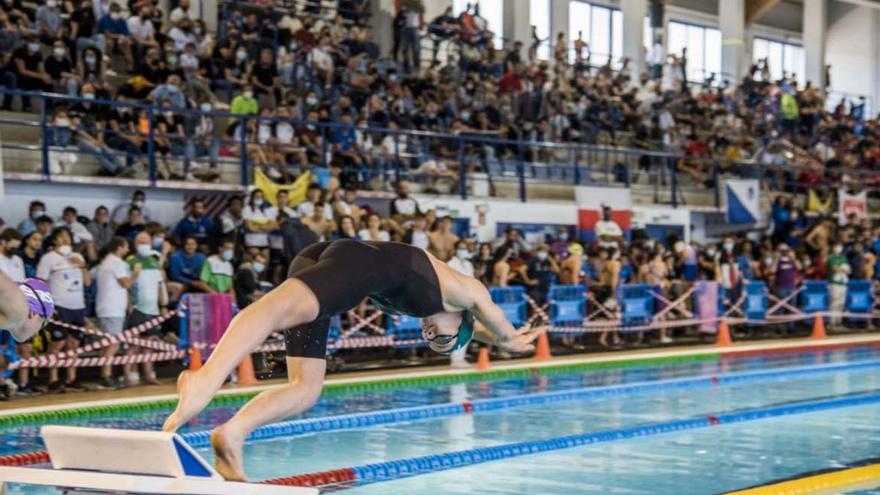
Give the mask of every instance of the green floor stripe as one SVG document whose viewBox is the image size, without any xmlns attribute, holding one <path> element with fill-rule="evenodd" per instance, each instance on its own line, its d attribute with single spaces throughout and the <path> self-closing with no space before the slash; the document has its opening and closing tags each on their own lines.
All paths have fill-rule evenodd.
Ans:
<svg viewBox="0 0 880 495">
<path fill-rule="evenodd" d="M 330 383 L 324 386 L 322 397 L 332 397 L 356 393 L 372 392 L 405 388 L 439 386 L 455 384 L 528 378 L 532 376 L 548 376 L 618 368 L 663 366 L 673 364 L 716 360 L 722 355 L 718 352 L 708 352 L 696 355 L 622 359 L 617 361 L 552 365 L 536 368 L 502 369 L 477 372 L 469 371 L 440 375 L 382 379 L 353 383 Z M 147 400 L 142 402 L 71 408 L 47 411 L 0 416 L 0 428 L 25 424 L 31 425 L 79 420 L 128 413 L 171 411 L 176 404 L 176 400 Z M 218 394 L 207 407 L 230 406 L 240 405 L 254 397 L 258 392 Z"/>
</svg>

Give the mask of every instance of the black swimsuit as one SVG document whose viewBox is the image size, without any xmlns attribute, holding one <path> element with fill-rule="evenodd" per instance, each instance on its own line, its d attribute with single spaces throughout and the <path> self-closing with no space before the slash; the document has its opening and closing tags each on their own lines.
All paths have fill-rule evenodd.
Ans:
<svg viewBox="0 0 880 495">
<path fill-rule="evenodd" d="M 423 317 L 444 311 L 438 277 L 426 253 L 421 249 L 405 244 L 389 242 L 364 242 L 350 239 L 313 244 L 300 252 L 289 267 L 288 277 L 300 280 L 312 290 L 319 303 L 319 314 L 314 322 L 285 331 L 287 355 L 293 357 L 325 358 L 330 317 L 356 307 L 363 299 L 369 297 L 375 305 L 387 313 Z"/>
</svg>

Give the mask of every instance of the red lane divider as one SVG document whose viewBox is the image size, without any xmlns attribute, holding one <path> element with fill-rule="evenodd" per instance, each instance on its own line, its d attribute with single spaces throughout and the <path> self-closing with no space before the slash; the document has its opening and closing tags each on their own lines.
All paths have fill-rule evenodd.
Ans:
<svg viewBox="0 0 880 495">
<path fill-rule="evenodd" d="M 474 408 L 473 404 L 469 401 L 465 401 L 461 403 L 463 407 L 466 413 L 473 413 Z"/>
<path fill-rule="evenodd" d="M 341 469 L 298 475 L 259 482 L 263 484 L 290 486 L 315 487 L 348 483 L 356 481 L 356 474 L 353 468 L 345 468 Z"/>
<path fill-rule="evenodd" d="M 35 451 L 26 453 L 8 455 L 0 456 L 0 466 L 23 466 L 28 465 L 41 464 L 50 462 L 48 451 Z"/>
</svg>

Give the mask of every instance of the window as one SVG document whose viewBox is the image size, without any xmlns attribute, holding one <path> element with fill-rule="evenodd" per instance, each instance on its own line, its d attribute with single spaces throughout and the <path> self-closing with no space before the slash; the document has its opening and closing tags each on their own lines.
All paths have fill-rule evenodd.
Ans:
<svg viewBox="0 0 880 495">
<path fill-rule="evenodd" d="M 623 23 L 622 14 L 619 10 L 578 1 L 570 1 L 569 6 L 569 57 L 572 62 L 576 59 L 573 42 L 577 39 L 579 32 L 588 45 L 591 65 L 598 66 L 606 64 L 610 59 L 615 67 L 619 67 L 623 49 Z"/>
<path fill-rule="evenodd" d="M 805 82 L 805 69 L 804 50 L 802 46 L 784 42 L 760 38 L 755 38 L 753 42 L 753 62 L 757 62 L 762 59 L 767 59 L 768 67 L 771 80 L 779 80 L 786 76 L 795 78 L 801 84 Z"/>
<path fill-rule="evenodd" d="M 543 41 L 539 46 L 537 50 L 537 58 L 543 60 L 549 59 L 551 54 L 550 45 L 553 41 L 550 35 L 551 26 L 550 11 L 550 2 L 547 0 L 530 0 L 530 25 L 535 26 L 538 38 Z"/>
<path fill-rule="evenodd" d="M 720 82 L 721 62 L 721 53 L 722 49 L 721 34 L 718 29 L 672 21 L 668 25 L 667 54 L 681 56 L 685 48 L 687 49 L 687 76 L 689 81 L 701 82 L 714 74 L 716 82 Z"/>
<path fill-rule="evenodd" d="M 478 6 L 479 10 L 479 16 L 483 18 L 487 23 L 487 28 L 494 33 L 494 37 L 493 42 L 497 48 L 503 47 L 503 4 L 504 0 L 453 0 L 453 14 L 458 15 L 464 12 L 467 6 L 473 4 Z"/>
</svg>

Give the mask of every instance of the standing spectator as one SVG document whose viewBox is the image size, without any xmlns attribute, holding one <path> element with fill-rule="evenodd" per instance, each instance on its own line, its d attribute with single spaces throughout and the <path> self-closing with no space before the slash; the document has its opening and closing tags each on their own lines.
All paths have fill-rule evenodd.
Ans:
<svg viewBox="0 0 880 495">
<path fill-rule="evenodd" d="M 130 256 L 126 260 L 132 272 L 138 271 L 132 287 L 132 308 L 125 325 L 130 328 L 150 321 L 162 315 L 167 315 L 168 293 L 164 272 L 157 252 L 152 249 L 152 240 L 147 232 L 141 232 L 134 238 L 135 253 Z M 144 381 L 149 384 L 158 384 L 152 363 L 146 361 L 142 366 L 144 374 Z M 134 371 L 134 365 L 126 365 L 125 372 L 127 383 L 132 384 L 136 383 Z M 156 340 L 160 330 L 158 326 L 141 334 L 141 338 Z M 132 346 L 127 353 L 132 354 L 138 352 L 151 352 L 147 349 Z M 200 253 L 195 253 L 195 242 L 193 238 L 187 248 L 191 248 L 194 254 L 204 256 Z"/>
<path fill-rule="evenodd" d="M 256 115 L 259 111 L 259 103 L 254 94 L 254 90 L 252 84 L 246 84 L 242 86 L 242 91 L 232 99 L 230 106 L 230 113 L 237 115 Z"/>
<path fill-rule="evenodd" d="M 93 238 L 96 250 L 102 250 L 107 245 L 114 234 L 114 230 L 110 222 L 109 211 L 105 206 L 100 205 L 95 210 L 93 219 L 88 223 L 87 228 Z"/>
<path fill-rule="evenodd" d="M 241 264 L 235 274 L 233 284 L 233 290 L 239 310 L 243 309 L 261 297 L 264 293 L 260 288 L 260 280 L 261 274 L 265 271 L 267 259 L 263 255 L 258 253 L 251 262 L 247 260 Z"/>
<path fill-rule="evenodd" d="M 40 52 L 41 46 L 38 37 L 32 34 L 24 35 L 24 43 L 12 53 L 11 61 L 17 80 L 17 89 L 27 91 L 52 91 L 52 78 L 45 70 L 43 57 Z M 22 110 L 26 112 L 31 110 L 31 98 L 22 96 Z"/>
<path fill-rule="evenodd" d="M 61 10 L 58 4 L 58 0 L 46 0 L 45 3 L 37 8 L 35 17 L 40 41 L 47 45 L 52 45 L 55 41 L 61 37 L 63 23 Z"/>
<path fill-rule="evenodd" d="M 260 250 L 268 259 L 269 239 L 269 233 L 278 229 L 277 214 L 276 210 L 265 200 L 264 194 L 261 189 L 254 189 L 251 193 L 247 206 L 243 209 L 242 214 L 246 230 L 244 242 L 246 248 Z"/>
<path fill-rule="evenodd" d="M 457 271 L 471 277 L 475 276 L 474 265 L 470 262 L 471 254 L 465 241 L 458 241 L 455 246 L 455 256 L 448 261 L 448 265 Z"/>
<path fill-rule="evenodd" d="M 183 19 L 188 19 L 192 21 L 197 21 L 197 16 L 192 10 L 191 5 L 189 0 L 180 0 L 175 8 L 169 13 L 169 20 L 172 24 L 176 24 Z"/>
<path fill-rule="evenodd" d="M 101 331 L 109 335 L 120 335 L 125 328 L 126 316 L 129 305 L 129 295 L 128 291 L 134 284 L 140 273 L 142 266 L 137 265 L 131 269 L 124 259 L 129 251 L 129 241 L 122 237 L 114 236 L 107 245 L 107 254 L 97 268 L 97 293 L 95 310 Z M 101 380 L 98 389 L 111 390 L 118 388 L 112 376 L 112 365 L 106 364 L 101 367 Z M 108 359 L 116 355 L 119 349 L 119 344 L 112 344 L 102 349 L 102 358 Z"/>
<path fill-rule="evenodd" d="M 52 55 L 44 60 L 44 65 L 45 71 L 49 74 L 52 81 L 53 90 L 58 93 L 65 93 L 70 96 L 77 96 L 79 92 L 79 76 L 75 71 L 73 63 L 70 57 L 68 57 L 67 50 L 65 43 L 59 39 L 53 43 Z"/>
<path fill-rule="evenodd" d="M 527 270 L 528 278 L 534 281 L 534 285 L 528 288 L 528 294 L 541 306 L 545 305 L 550 287 L 555 281 L 560 272 L 560 268 L 554 257 L 550 253 L 549 245 L 543 244 L 538 247 L 534 257 L 530 259 L 527 265 Z"/>
<path fill-rule="evenodd" d="M 381 219 L 378 214 L 372 213 L 367 217 L 366 226 L 358 232 L 358 236 L 361 240 L 368 241 L 378 241 L 387 242 L 391 240 L 388 231 L 381 229 Z M 322 205 L 317 205 L 315 217 L 317 217 L 318 208 L 323 209 Z M 321 235 L 318 231 L 315 232 Z"/>
<path fill-rule="evenodd" d="M 743 277 L 742 270 L 738 259 L 735 253 L 735 240 L 730 236 L 725 236 L 722 241 L 722 249 L 716 260 L 716 274 L 715 278 L 721 285 L 724 292 L 723 297 L 725 301 L 725 306 L 734 304 L 738 299 Z"/>
<path fill-rule="evenodd" d="M 618 304 L 615 298 L 617 288 L 620 282 L 620 277 L 621 267 L 619 251 L 614 246 L 600 249 L 601 266 L 599 270 L 599 275 L 597 283 L 594 288 L 596 301 L 604 306 L 606 310 L 613 311 L 617 310 Z M 600 336 L 599 340 L 599 344 L 604 347 L 608 347 L 608 338 L 609 332 L 612 336 L 612 345 L 619 345 L 620 341 L 619 333 L 615 330 L 611 331 L 603 331 Z"/>
<path fill-rule="evenodd" d="M 317 203 L 313 205 L 313 215 L 301 218 L 302 223 L 315 233 L 321 241 L 330 239 L 333 233 L 336 229 L 334 220 L 327 219 L 325 212 L 325 203 Z M 368 227 L 358 232 L 359 237 L 363 240 L 389 240 L 390 237 L 387 231 L 380 229 L 381 225 L 381 221 L 378 217 L 370 223 L 369 217 L 367 223 Z"/>
<path fill-rule="evenodd" d="M 71 233 L 74 249 L 80 252 L 86 253 L 89 259 L 95 259 L 95 252 L 94 239 L 91 233 L 78 219 L 78 211 L 74 208 L 69 206 L 64 208 L 62 216 L 63 225 L 67 227 Z"/>
<path fill-rule="evenodd" d="M 227 293 L 232 293 L 233 279 L 233 268 L 232 261 L 234 257 L 234 243 L 230 241 L 225 241 L 219 247 L 218 253 L 208 257 L 202 267 L 200 274 L 200 280 L 205 283 L 210 292 Z"/>
<path fill-rule="evenodd" d="M 401 35 L 401 48 L 403 52 L 403 61 L 405 71 L 409 73 L 420 68 L 420 53 L 421 47 L 420 30 L 424 24 L 424 14 L 425 8 L 421 0 L 409 0 L 402 6 L 403 12 L 403 29 Z"/>
<path fill-rule="evenodd" d="M 792 252 L 789 246 L 782 242 L 778 247 L 773 266 L 771 269 L 772 279 L 772 285 L 776 296 L 783 300 L 795 291 L 800 280 L 801 275 L 800 272 L 802 268 L 800 262 Z M 797 301 L 787 301 L 794 306 Z"/>
<path fill-rule="evenodd" d="M 133 44 L 134 54 L 137 60 L 142 60 L 147 51 L 151 48 L 159 48 L 159 44 L 156 39 L 154 26 L 151 20 L 153 6 L 149 3 L 142 3 L 138 12 L 127 19 L 127 27 L 130 33 Z"/>
<path fill-rule="evenodd" d="M 623 232 L 619 225 L 612 218 L 612 210 L 608 205 L 602 205 L 602 220 L 598 221 L 595 226 L 595 233 L 601 247 L 607 248 L 610 247 L 618 248 L 624 241 Z"/>
<path fill-rule="evenodd" d="M 131 207 L 135 207 L 139 208 L 142 218 L 146 221 L 150 221 L 152 218 L 149 208 L 146 204 L 146 196 L 144 190 L 135 190 L 132 194 L 131 202 L 125 203 L 121 203 L 114 208 L 111 219 L 113 223 L 118 224 L 125 222 L 129 214 L 129 210 Z"/>
<path fill-rule="evenodd" d="M 41 258 L 37 268 L 37 277 L 46 281 L 55 300 L 55 320 L 79 327 L 85 327 L 85 297 L 84 288 L 91 283 L 91 275 L 82 256 L 73 252 L 71 234 L 65 226 L 53 229 L 50 239 L 51 250 Z M 64 350 L 73 351 L 78 347 L 83 336 L 82 331 L 51 323 L 48 327 L 51 341 L 47 350 L 51 355 Z M 77 368 L 71 366 L 66 369 L 66 383 L 61 383 L 58 376 L 58 368 L 49 368 L 49 393 L 61 393 L 66 389 L 81 391 L 85 389 L 77 379 Z"/>
<path fill-rule="evenodd" d="M 187 216 L 180 220 L 174 231 L 174 238 L 181 239 L 191 236 L 196 238 L 200 245 L 206 245 L 214 228 L 213 220 L 204 214 L 206 210 L 204 199 L 200 198 L 195 198 L 190 203 Z"/>
<path fill-rule="evenodd" d="M 128 218 L 126 222 L 119 225 L 115 231 L 115 235 L 124 237 L 128 239 L 132 239 L 139 233 L 145 229 L 145 225 L 141 210 L 138 206 L 131 206 L 128 210 Z"/>
<path fill-rule="evenodd" d="M 72 50 L 72 54 L 78 55 L 84 51 L 87 47 L 91 47 L 103 54 L 106 50 L 106 43 L 103 35 L 96 33 L 97 20 L 90 0 L 85 0 L 80 4 L 80 8 L 74 10 L 70 18 L 69 41 Z M 78 58 L 71 55 L 72 59 Z"/>
<path fill-rule="evenodd" d="M 429 235 L 430 242 L 429 247 L 429 252 L 442 261 L 446 262 L 450 260 L 454 254 L 456 244 L 460 238 L 452 232 L 453 220 L 451 217 L 447 216 L 440 221 L 440 225 L 437 230 Z"/>
<path fill-rule="evenodd" d="M 26 279 L 26 275 L 24 263 L 21 257 L 17 254 L 22 242 L 21 234 L 15 228 L 5 228 L 0 234 L 0 272 L 14 282 L 20 282 Z"/>
<path fill-rule="evenodd" d="M 36 230 L 36 220 L 39 218 L 44 216 L 46 211 L 46 205 L 41 201 L 35 200 L 30 202 L 28 217 L 19 223 L 18 228 L 22 235 L 26 236 Z"/>
<path fill-rule="evenodd" d="M 13 62 L 12 55 L 19 40 L 19 34 L 17 26 L 10 21 L 6 12 L 0 9 L 0 86 L 4 87 L 8 90 L 16 89 L 17 85 L 16 71 Z M 8 94 L 4 94 L 2 98 L 2 109 L 7 112 L 12 110 L 13 95 Z"/>
<path fill-rule="evenodd" d="M 424 250 L 429 250 L 431 241 L 430 235 L 427 230 L 427 222 L 424 216 L 418 216 L 412 221 L 412 225 L 406 232 L 404 236 L 404 242 Z"/>
<path fill-rule="evenodd" d="M 333 212 L 330 206 L 322 200 L 323 192 L 321 186 L 315 183 L 313 183 L 308 186 L 306 193 L 306 200 L 297 206 L 297 215 L 301 218 L 305 218 L 313 216 L 314 212 L 314 206 L 319 203 L 323 205 L 325 213 L 324 216 L 327 219 L 333 219 Z"/>
<path fill-rule="evenodd" d="M 169 257 L 169 290 L 172 282 L 179 285 L 174 293 L 191 292 L 211 292 L 209 287 L 200 278 L 203 265 L 206 259 L 205 255 L 198 251 L 198 240 L 193 236 L 187 236 L 182 240 L 183 248 L 176 251 Z"/>
<path fill-rule="evenodd" d="M 391 218 L 401 226 L 406 226 L 405 224 L 418 216 L 423 215 L 416 200 L 410 196 L 410 187 L 408 181 L 402 180 L 395 185 L 397 196 L 391 203 Z"/>
<path fill-rule="evenodd" d="M 568 227 L 562 226 L 564 227 L 559 227 L 557 235 L 550 245 L 550 249 L 553 254 L 557 255 L 558 259 L 564 259 L 568 254 L 568 250 L 570 235 Z"/>
<path fill-rule="evenodd" d="M 843 244 L 837 241 L 834 245 L 832 254 L 828 255 L 825 262 L 827 269 L 829 285 L 829 299 L 830 310 L 832 311 L 831 322 L 832 326 L 839 326 L 842 322 L 842 317 L 839 315 L 844 311 L 847 291 L 847 286 L 851 272 L 851 267 L 846 257 L 843 252 Z"/>
<path fill-rule="evenodd" d="M 118 4 L 112 3 L 109 8 L 109 12 L 98 20 L 96 32 L 105 36 L 108 49 L 106 53 L 118 53 L 124 56 L 126 64 L 127 72 L 134 72 L 134 61 L 130 34 L 126 20 L 122 18 L 121 9 Z"/>
<path fill-rule="evenodd" d="M 24 236 L 23 241 L 23 245 L 19 253 L 20 256 L 23 260 L 26 278 L 31 278 L 36 277 L 37 268 L 39 261 L 43 254 L 42 247 L 44 237 L 38 230 Z"/>
<path fill-rule="evenodd" d="M 238 241 L 240 230 L 244 227 L 243 206 L 243 199 L 239 196 L 233 196 L 228 199 L 226 208 L 219 218 L 219 220 L 215 225 L 219 225 L 220 241 L 230 240 Z"/>
<path fill-rule="evenodd" d="M 697 280 L 698 276 L 697 251 L 693 245 L 684 241 L 680 240 L 673 244 L 673 248 L 676 254 L 676 267 L 680 274 L 682 279 L 688 282 L 693 282 Z"/>
</svg>

